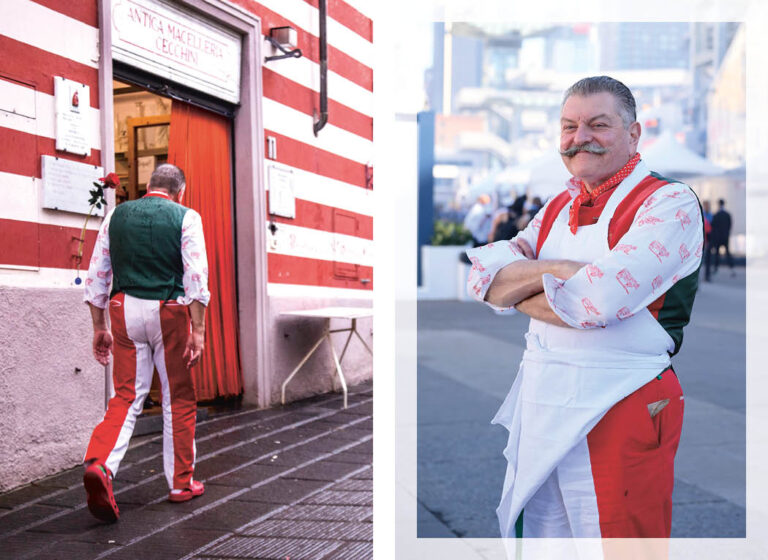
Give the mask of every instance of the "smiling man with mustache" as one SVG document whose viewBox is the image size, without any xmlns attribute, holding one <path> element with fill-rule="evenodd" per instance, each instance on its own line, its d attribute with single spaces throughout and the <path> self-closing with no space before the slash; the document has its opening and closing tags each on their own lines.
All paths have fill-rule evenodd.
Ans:
<svg viewBox="0 0 768 560">
<path fill-rule="evenodd" d="M 702 251 L 703 223 L 697 198 L 688 186 L 650 172 L 636 151 L 642 128 L 637 122 L 634 96 L 624 84 L 606 75 L 582 79 L 565 92 L 561 113 L 560 154 L 572 177 L 561 193 L 550 200 L 525 229 L 513 239 L 466 251 L 473 264 L 468 287 L 472 296 L 496 309 L 523 312 L 531 317 L 523 361 L 511 390 L 493 421 L 507 427 L 511 435 L 505 452 L 508 468 L 498 512 L 502 537 L 670 537 L 674 458 L 682 427 L 683 395 L 670 359 L 679 349 L 695 296 Z"/>
</svg>

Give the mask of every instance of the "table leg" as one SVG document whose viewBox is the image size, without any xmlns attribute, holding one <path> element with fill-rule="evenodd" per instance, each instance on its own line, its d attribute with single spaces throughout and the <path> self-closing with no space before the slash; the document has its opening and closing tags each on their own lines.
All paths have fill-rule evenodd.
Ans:
<svg viewBox="0 0 768 560">
<path fill-rule="evenodd" d="M 373 354 L 372 350 L 371 349 L 356 329 L 352 331 L 356 334 L 362 343 L 371 355 Z"/>
<path fill-rule="evenodd" d="M 332 352 L 336 367 L 336 370 L 339 377 L 342 388 L 343 396 L 343 408 L 347 409 L 347 403 L 348 399 L 347 394 L 347 387 L 345 379 L 341 368 L 340 361 L 338 357 L 334 347 L 331 339 L 330 334 L 326 334 Z"/>
<path fill-rule="evenodd" d="M 285 393 L 287 385 L 295 375 L 317 349 L 325 338 L 328 337 L 330 342 L 330 338 L 326 329 L 324 333 L 311 349 L 305 356 L 301 361 L 285 380 L 282 385 L 281 392 L 281 402 L 284 406 L 285 402 Z"/>
<path fill-rule="evenodd" d="M 349 330 L 349 334 L 346 341 L 340 357 L 339 360 L 340 364 L 342 362 L 348 346 L 353 334 L 353 330 L 351 329 L 347 329 Z"/>
</svg>

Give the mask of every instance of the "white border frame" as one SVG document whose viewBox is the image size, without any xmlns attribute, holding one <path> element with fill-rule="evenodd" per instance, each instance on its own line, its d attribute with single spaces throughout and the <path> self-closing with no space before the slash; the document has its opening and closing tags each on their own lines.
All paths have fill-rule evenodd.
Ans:
<svg viewBox="0 0 768 560">
<path fill-rule="evenodd" d="M 377 96 L 376 136 L 377 178 L 382 184 L 408 184 L 398 179 L 397 162 L 386 158 L 397 142 L 388 124 L 395 112 L 389 99 L 395 86 L 386 82 L 397 74 L 394 66 L 407 61 L 391 61 L 379 53 L 392 52 L 398 33 L 398 19 L 405 13 L 415 20 L 568 22 L 583 21 L 746 21 L 747 41 L 747 243 L 748 262 L 747 279 L 747 499 L 746 539 L 670 539 L 670 560 L 681 559 L 764 558 L 768 545 L 768 480 L 763 474 L 768 448 L 768 381 L 763 371 L 768 360 L 765 328 L 760 319 L 768 314 L 768 292 L 755 288 L 766 285 L 768 270 L 766 243 L 758 241 L 768 238 L 768 221 L 764 219 L 768 189 L 768 107 L 764 101 L 768 85 L 768 52 L 763 28 L 768 22 L 768 5 L 758 0 L 681 0 L 674 2 L 651 0 L 642 4 L 596 0 L 567 4 L 563 2 L 537 3 L 496 0 L 481 4 L 455 0 L 434 1 L 425 5 L 403 2 L 378 13 L 376 34 L 377 40 L 376 92 Z M 376 238 L 389 240 L 377 249 L 378 264 L 375 327 L 379 335 L 376 357 L 395 355 L 395 380 L 392 386 L 383 374 L 377 382 L 378 410 L 383 410 L 382 400 L 395 395 L 395 430 L 374 413 L 376 433 L 374 453 L 376 460 L 374 546 L 375 558 L 419 559 L 436 557 L 441 559 L 506 558 L 502 539 L 416 539 L 416 283 L 415 279 L 416 193 L 402 190 L 385 192 L 386 198 L 378 203 Z M 383 337 L 384 329 L 396 327 L 393 337 Z M 394 531 L 381 525 L 395 519 Z M 381 363 L 377 370 L 392 368 L 392 363 Z M 396 306 L 391 305 L 390 295 L 395 297 Z"/>
</svg>

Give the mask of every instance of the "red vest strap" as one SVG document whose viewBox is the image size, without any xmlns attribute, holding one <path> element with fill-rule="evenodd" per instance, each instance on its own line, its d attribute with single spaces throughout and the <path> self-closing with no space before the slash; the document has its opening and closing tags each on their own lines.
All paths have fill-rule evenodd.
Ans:
<svg viewBox="0 0 768 560">
<path fill-rule="evenodd" d="M 657 177 L 653 175 L 649 175 L 637 184 L 622 201 L 617 206 L 609 225 L 608 238 L 608 243 L 609 249 L 613 249 L 618 242 L 627 232 L 633 221 L 640 207 L 655 191 L 669 183 L 669 181 Z"/>
<path fill-rule="evenodd" d="M 536 253 L 537 259 L 544 242 L 550 231 L 555 220 L 563 208 L 571 199 L 570 193 L 566 190 L 557 195 L 549 204 L 543 214 L 536 247 Z"/>
</svg>

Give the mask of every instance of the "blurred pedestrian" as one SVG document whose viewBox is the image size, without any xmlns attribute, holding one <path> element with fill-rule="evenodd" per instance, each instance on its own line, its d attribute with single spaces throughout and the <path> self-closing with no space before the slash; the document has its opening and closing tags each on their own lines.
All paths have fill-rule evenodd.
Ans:
<svg viewBox="0 0 768 560">
<path fill-rule="evenodd" d="M 464 227 L 471 233 L 473 240 L 473 248 L 488 243 L 490 231 L 492 226 L 492 218 L 491 197 L 487 194 L 481 194 L 468 212 L 464 220 Z"/>
<path fill-rule="evenodd" d="M 710 277 L 710 261 L 712 254 L 714 257 L 714 265 L 713 274 L 717 273 L 719 265 L 720 248 L 724 247 L 725 253 L 729 267 L 731 271 L 731 276 L 735 276 L 733 260 L 729 250 L 729 238 L 732 225 L 731 215 L 725 209 L 725 199 L 718 199 L 719 209 L 712 217 L 710 238 L 710 242 L 707 248 L 707 255 L 705 259 L 705 280 L 709 281 Z"/>
<path fill-rule="evenodd" d="M 491 229 L 491 233 L 489 239 L 493 241 L 510 240 L 518 234 L 517 221 L 523 212 L 523 206 L 526 199 L 526 195 L 519 195 L 514 202 L 506 207 L 503 212 L 499 212 L 495 218 Z"/>
</svg>

